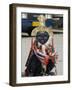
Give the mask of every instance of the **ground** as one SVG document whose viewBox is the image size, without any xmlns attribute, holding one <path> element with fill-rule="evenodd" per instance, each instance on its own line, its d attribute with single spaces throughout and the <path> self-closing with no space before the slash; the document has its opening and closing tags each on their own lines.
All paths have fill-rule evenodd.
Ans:
<svg viewBox="0 0 72 90">
<path fill-rule="evenodd" d="M 56 51 L 58 55 L 58 61 L 56 65 L 57 71 L 57 75 L 62 75 L 63 73 L 63 34 L 54 34 L 54 46 Z M 21 64 L 22 62 L 21 69 L 22 74 L 23 73 L 25 69 L 25 64 L 27 60 L 30 49 L 31 45 L 30 42 L 31 44 L 31 38 L 22 38 L 21 43 Z"/>
</svg>

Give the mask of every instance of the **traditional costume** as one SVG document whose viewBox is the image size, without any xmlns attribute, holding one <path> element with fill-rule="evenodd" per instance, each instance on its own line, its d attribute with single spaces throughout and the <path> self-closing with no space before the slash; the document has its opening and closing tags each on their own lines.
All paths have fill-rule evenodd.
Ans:
<svg viewBox="0 0 72 90">
<path fill-rule="evenodd" d="M 54 49 L 53 40 L 53 33 L 51 29 L 51 27 L 49 27 L 49 28 L 45 26 L 45 17 L 42 15 L 41 14 L 38 18 L 39 22 L 40 22 L 40 26 L 39 26 L 32 30 L 31 36 L 36 36 L 34 41 L 32 37 L 31 46 L 31 48 L 30 53 L 28 59 L 26 63 L 26 67 L 27 67 L 25 71 L 25 76 L 35 76 L 50 75 L 55 75 L 55 71 L 54 73 L 51 73 L 51 71 L 55 66 L 55 58 L 56 54 Z"/>
</svg>

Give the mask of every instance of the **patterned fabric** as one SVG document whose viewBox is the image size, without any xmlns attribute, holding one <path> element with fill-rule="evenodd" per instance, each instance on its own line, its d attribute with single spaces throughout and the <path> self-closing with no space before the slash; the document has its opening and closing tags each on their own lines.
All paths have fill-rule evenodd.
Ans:
<svg viewBox="0 0 72 90">
<path fill-rule="evenodd" d="M 48 33 L 51 37 L 53 34 L 52 30 L 49 26 L 49 28 L 45 26 L 39 26 L 35 28 L 32 30 L 31 36 L 36 36 L 37 32 L 41 32 L 45 31 L 48 32 Z"/>
</svg>

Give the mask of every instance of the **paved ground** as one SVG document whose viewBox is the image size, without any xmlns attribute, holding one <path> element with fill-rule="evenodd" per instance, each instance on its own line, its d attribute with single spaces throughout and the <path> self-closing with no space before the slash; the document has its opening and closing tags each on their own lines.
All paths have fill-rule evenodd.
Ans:
<svg viewBox="0 0 72 90">
<path fill-rule="evenodd" d="M 54 37 L 54 45 L 56 50 L 58 54 L 58 63 L 56 65 L 57 71 L 57 75 L 62 75 L 63 73 L 63 34 L 55 34 Z M 25 68 L 25 64 L 30 50 L 31 44 L 30 46 L 31 40 L 31 38 L 22 38 L 21 43 L 21 61 L 22 63 L 21 67 L 21 71 L 24 72 Z"/>
</svg>

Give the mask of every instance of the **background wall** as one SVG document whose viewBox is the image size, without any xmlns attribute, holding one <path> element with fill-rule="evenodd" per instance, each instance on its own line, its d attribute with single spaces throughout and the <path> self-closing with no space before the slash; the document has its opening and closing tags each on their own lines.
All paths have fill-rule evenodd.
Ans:
<svg viewBox="0 0 72 90">
<path fill-rule="evenodd" d="M 70 84 L 65 84 L 51 85 L 36 86 L 21 87 L 13 87 L 9 86 L 8 82 L 9 84 L 9 4 L 12 3 L 22 3 L 26 4 L 24 3 L 31 4 L 41 4 L 50 5 L 65 6 L 71 6 L 72 9 L 71 2 L 72 4 L 72 0 L 0 0 L 0 90 L 25 90 L 23 89 L 28 90 L 38 90 L 36 89 L 41 90 L 45 90 L 43 89 L 49 90 L 47 89 L 52 90 L 59 90 L 57 89 L 66 90 L 71 90 L 72 88 L 72 82 Z M 71 20 L 72 22 L 72 18 L 71 16 Z M 71 82 L 72 80 L 72 79 L 71 77 Z M 71 14 L 72 16 L 72 11 Z M 71 74 L 72 76 L 72 71 Z M 72 34 L 72 31 L 71 32 Z M 71 37 L 72 39 L 72 36 Z M 72 65 L 72 62 L 71 63 Z M 71 67 L 72 69 L 72 66 Z"/>
</svg>

